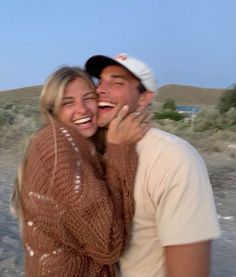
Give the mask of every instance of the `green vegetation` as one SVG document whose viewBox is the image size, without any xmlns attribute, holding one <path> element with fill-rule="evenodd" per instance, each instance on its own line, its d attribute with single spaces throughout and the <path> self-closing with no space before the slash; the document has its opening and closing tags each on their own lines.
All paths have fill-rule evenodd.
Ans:
<svg viewBox="0 0 236 277">
<path fill-rule="evenodd" d="M 31 133 L 37 129 L 41 124 L 38 105 L 31 105 L 19 103 L 6 103 L 0 106 L 0 133 L 1 131 L 0 147 L 9 148 L 16 147 L 21 147 L 22 143 L 29 137 Z"/>
<path fill-rule="evenodd" d="M 226 112 L 222 114 L 223 113 L 220 113 L 218 109 L 209 108 L 205 108 L 197 115 L 194 121 L 194 130 L 197 131 L 203 131 L 211 129 L 214 130 L 222 130 L 229 129 L 233 131 L 236 131 L 236 108 L 232 108 Z"/>
<path fill-rule="evenodd" d="M 154 102 L 151 109 L 153 115 L 154 124 L 163 129 L 184 138 L 189 141 L 196 147 L 205 151 L 211 151 L 218 152 L 222 151 L 229 141 L 234 144 L 236 140 L 236 116 L 235 93 L 235 85 L 224 93 L 216 91 L 215 98 L 211 97 L 214 92 L 205 90 L 195 103 L 194 101 L 196 90 L 192 93 L 188 91 L 181 97 L 184 99 L 192 99 L 188 105 L 198 105 L 199 100 L 208 102 L 214 107 L 206 107 L 203 102 L 200 103 L 201 111 L 194 118 L 186 117 L 176 111 L 176 104 L 183 105 L 184 103 L 173 98 L 167 97 L 161 102 Z M 38 103 L 41 87 L 32 87 L 6 92 L 0 92 L 0 133 L 1 131 L 0 144 L 0 148 L 14 148 L 22 151 L 24 144 L 31 133 L 41 126 Z M 210 95 L 204 95 L 208 93 Z M 233 155 L 231 150 L 231 156 Z"/>
<path fill-rule="evenodd" d="M 177 112 L 178 111 L 170 110 L 164 110 L 160 112 L 156 112 L 153 117 L 153 119 L 157 120 L 162 119 L 168 119 L 166 118 L 176 121 L 184 120 L 183 119 L 185 116 L 184 115 Z"/>
<path fill-rule="evenodd" d="M 154 120 L 169 119 L 176 121 L 180 121 L 181 120 L 185 117 L 184 115 L 177 112 L 176 109 L 175 100 L 168 98 L 164 103 L 161 110 L 157 112 L 155 112 L 153 118 Z"/>
<path fill-rule="evenodd" d="M 175 100 L 174 100 L 170 98 L 168 98 L 165 102 L 162 107 L 164 110 L 168 110 L 166 109 L 174 111 L 176 110 Z"/>
<path fill-rule="evenodd" d="M 221 114 L 225 114 L 226 113 L 231 109 L 233 108 L 236 109 L 236 84 L 234 84 L 228 89 L 227 89 L 225 93 L 220 99 L 217 107 Z"/>
<path fill-rule="evenodd" d="M 185 121 L 185 125 L 188 124 L 192 131 L 197 132 L 203 132 L 207 130 L 211 130 L 215 131 L 228 129 L 232 131 L 236 131 L 236 86 L 235 84 L 225 91 L 219 99 L 216 107 L 203 107 L 199 113 L 189 118 L 177 112 L 176 109 L 175 100 L 170 98 L 166 100 L 159 111 L 154 112 L 153 119 L 159 121 L 160 125 L 165 125 L 162 120 L 167 119 L 177 121 Z"/>
<path fill-rule="evenodd" d="M 236 131 L 236 85 L 233 85 L 232 87 L 226 90 L 226 91 L 219 100 L 218 105 L 214 108 L 204 108 L 197 116 L 194 121 L 194 130 L 197 131 L 203 131 L 212 129 L 213 130 L 224 130 L 228 129 L 232 131 Z"/>
<path fill-rule="evenodd" d="M 236 87 L 235 85 L 224 92 L 215 104 L 215 106 L 207 107 L 203 106 L 198 114 L 191 117 L 186 117 L 176 112 L 175 107 L 175 99 L 167 99 L 161 107 L 155 111 L 155 109 L 153 118 L 157 126 L 164 130 L 175 134 L 189 141 L 197 148 L 201 151 L 208 152 L 222 152 L 226 150 L 228 146 L 232 144 L 234 146 L 236 139 Z M 236 157 L 235 153 L 229 149 L 229 157 L 231 158 Z M 176 113 L 182 117 L 175 116 Z"/>
</svg>

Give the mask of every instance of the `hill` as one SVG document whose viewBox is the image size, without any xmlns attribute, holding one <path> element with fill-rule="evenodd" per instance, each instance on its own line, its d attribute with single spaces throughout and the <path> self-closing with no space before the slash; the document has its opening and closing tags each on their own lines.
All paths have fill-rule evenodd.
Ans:
<svg viewBox="0 0 236 277">
<path fill-rule="evenodd" d="M 0 92 L 0 106 L 7 104 L 17 104 L 34 105 L 38 105 L 38 102 L 42 86 L 34 86 L 30 87 L 27 87 L 11 90 L 4 91 Z"/>
<path fill-rule="evenodd" d="M 166 101 L 165 100 L 169 98 L 174 99 L 177 105 L 193 105 L 202 107 L 205 106 L 215 106 L 218 102 L 220 97 L 224 94 L 225 90 L 221 89 L 211 89 L 195 87 L 190 86 L 178 85 L 165 85 L 167 86 L 162 86 L 159 90 L 158 94 L 155 98 L 155 99 L 158 103 L 162 103 Z"/>
<path fill-rule="evenodd" d="M 188 86 L 180 85 L 175 85 L 171 84 L 171 85 L 162 86 L 159 90 L 158 94 L 155 98 L 157 104 L 165 102 L 166 99 L 170 98 L 174 99 L 177 105 L 185 105 L 208 106 L 215 106 L 220 98 L 224 91 L 223 89 L 208 89 Z M 0 92 L 0 106 L 1 106 L 7 103 L 14 104 L 37 105 L 40 93 L 42 86 L 31 86 L 33 87 L 28 87 L 12 90 L 4 91 Z"/>
</svg>

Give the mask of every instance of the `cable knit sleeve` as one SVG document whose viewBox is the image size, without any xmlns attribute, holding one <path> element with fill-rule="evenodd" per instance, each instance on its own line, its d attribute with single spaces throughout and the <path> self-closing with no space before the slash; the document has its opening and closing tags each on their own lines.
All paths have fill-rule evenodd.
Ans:
<svg viewBox="0 0 236 277">
<path fill-rule="evenodd" d="M 108 144 L 106 152 L 104 156 L 105 165 L 106 171 L 106 181 L 110 189 L 115 189 L 118 184 L 120 192 L 122 196 L 122 201 L 117 203 L 118 205 L 122 204 L 123 205 L 115 208 L 122 212 L 123 216 L 124 223 L 125 229 L 125 242 L 124 247 L 126 247 L 128 243 L 129 236 L 131 231 L 131 225 L 134 214 L 134 202 L 133 193 L 137 164 L 138 159 L 134 144 L 126 144 L 120 145 L 112 144 Z"/>
<path fill-rule="evenodd" d="M 58 248 L 77 255 L 85 255 L 91 257 L 97 262 L 103 264 L 109 264 L 117 261 L 127 240 L 127 227 L 130 223 L 133 213 L 133 207 L 132 188 L 136 165 L 130 160 L 131 148 L 126 146 L 122 147 L 110 146 L 106 158 L 108 166 L 106 181 L 93 145 L 89 141 L 81 137 L 72 129 L 56 124 L 54 134 L 51 126 L 46 127 L 37 134 L 30 147 L 25 172 L 25 219 L 28 225 L 32 218 L 34 222 L 34 241 L 40 240 L 45 235 L 58 244 Z M 115 156 L 119 151 L 119 167 L 116 161 Z"/>
</svg>

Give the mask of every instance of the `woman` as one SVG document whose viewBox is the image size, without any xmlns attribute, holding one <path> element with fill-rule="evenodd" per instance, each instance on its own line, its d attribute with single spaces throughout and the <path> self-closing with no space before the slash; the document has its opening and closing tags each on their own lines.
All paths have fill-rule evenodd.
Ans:
<svg viewBox="0 0 236 277">
<path fill-rule="evenodd" d="M 145 115 L 138 116 L 130 115 L 123 119 L 127 112 L 127 106 L 120 110 L 108 130 L 108 147 L 105 155 L 106 171 L 105 175 L 94 146 L 89 138 L 93 136 L 97 129 L 96 121 L 97 111 L 97 104 L 94 84 L 85 72 L 78 68 L 63 67 L 50 76 L 43 89 L 40 101 L 41 113 L 47 125 L 34 134 L 28 147 L 18 177 L 12 199 L 12 206 L 20 220 L 25 251 L 25 269 L 26 277 L 55 276 L 59 277 L 90 276 L 115 276 L 115 263 L 126 245 L 131 221 L 134 211 L 134 204 L 132 196 L 137 157 L 134 148 L 134 143 L 143 136 L 147 129 L 147 125 L 139 124 L 144 120 Z M 121 134 L 119 133 L 128 126 L 130 131 Z"/>
</svg>

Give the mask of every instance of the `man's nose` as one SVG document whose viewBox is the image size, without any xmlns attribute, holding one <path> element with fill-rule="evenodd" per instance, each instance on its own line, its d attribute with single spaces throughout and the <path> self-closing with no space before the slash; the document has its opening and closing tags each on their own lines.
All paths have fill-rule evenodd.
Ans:
<svg viewBox="0 0 236 277">
<path fill-rule="evenodd" d="M 109 91 L 108 84 L 107 86 L 106 82 L 101 82 L 103 83 L 98 84 L 96 91 L 98 94 L 107 94 Z"/>
</svg>

